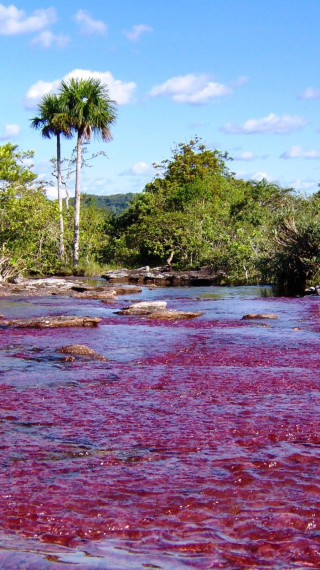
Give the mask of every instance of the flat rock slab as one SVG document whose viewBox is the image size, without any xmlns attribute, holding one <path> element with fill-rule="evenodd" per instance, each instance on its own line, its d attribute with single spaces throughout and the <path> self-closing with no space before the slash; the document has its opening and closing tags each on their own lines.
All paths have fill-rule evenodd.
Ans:
<svg viewBox="0 0 320 570">
<path fill-rule="evenodd" d="M 116 299 L 118 295 L 128 295 L 142 292 L 142 288 L 134 285 L 109 285 L 93 286 L 81 281 L 76 281 L 72 278 L 68 279 L 61 279 L 53 277 L 54 278 L 34 279 L 22 279 L 16 283 L 0 283 L 0 296 L 16 296 L 20 295 L 37 296 L 45 296 L 49 295 L 75 297 L 81 299 L 95 299 L 109 302 Z"/>
<path fill-rule="evenodd" d="M 171 310 L 160 310 L 155 312 L 151 313 L 147 316 L 148 319 L 152 319 L 175 320 L 179 320 L 190 319 L 198 317 L 204 314 L 203 312 L 191 312 Z"/>
<path fill-rule="evenodd" d="M 104 361 L 108 361 L 108 358 L 95 352 L 95 351 L 86 345 L 74 344 L 76 345 L 68 345 L 56 350 L 57 353 L 60 353 L 73 356 L 80 356 L 89 357 L 94 360 Z"/>
<path fill-rule="evenodd" d="M 120 295 L 120 296 L 124 295 L 128 295 L 133 294 L 140 293 L 142 292 L 142 288 L 138 286 L 116 286 L 115 291 L 116 291 L 116 295 Z"/>
<path fill-rule="evenodd" d="M 88 290 L 84 292 L 76 292 L 73 296 L 80 299 L 104 300 L 115 300 L 117 294 L 116 290 L 112 289 L 107 290 L 97 291 L 98 290 L 90 291 Z"/>
<path fill-rule="evenodd" d="M 16 284 L 5 284 L 10 291 L 10 288 L 13 293 L 28 293 L 32 294 L 36 293 L 45 294 L 50 294 L 52 290 L 61 291 L 59 290 L 67 291 L 71 291 L 75 284 L 73 281 L 69 281 L 65 279 L 53 278 L 45 278 L 41 279 L 23 279 Z"/>
<path fill-rule="evenodd" d="M 278 316 L 275 314 L 264 313 L 260 314 L 247 314 L 242 317 L 242 320 L 259 319 L 278 319 Z"/>
<path fill-rule="evenodd" d="M 63 296 L 93 299 L 108 298 L 116 298 L 117 293 L 114 286 L 109 285 L 99 286 L 92 286 L 86 283 L 72 279 L 46 278 L 48 279 L 40 279 L 22 280 L 18 284 L 3 283 L 5 284 L 0 283 L 0 296 L 7 296 L 11 295 L 15 296 L 19 295 L 38 296 L 48 296 L 50 295 Z"/>
<path fill-rule="evenodd" d="M 0 320 L 0 327 L 28 328 L 41 328 L 74 327 L 96 327 L 101 320 L 101 319 L 96 317 L 66 316 L 56 316 L 54 317 L 43 317 L 26 319 L 4 320 Z"/>
<path fill-rule="evenodd" d="M 129 315 L 147 315 L 151 313 L 156 313 L 154 312 L 165 310 L 167 305 L 166 301 L 154 301 L 152 302 L 141 302 L 135 303 L 119 311 L 118 310 L 118 314 Z"/>
<path fill-rule="evenodd" d="M 135 303 L 124 309 L 118 312 L 118 314 L 129 315 L 137 315 L 146 316 L 151 319 L 174 320 L 191 319 L 202 315 L 204 312 L 195 312 L 179 311 L 165 308 L 167 307 L 167 302 L 163 301 L 157 301 L 149 302 L 141 302 Z"/>
<path fill-rule="evenodd" d="M 53 278 L 43 278 L 24 280 L 18 284 L 21 287 L 28 288 L 57 287 L 72 288 L 75 284 L 71 281 L 61 278 L 51 277 Z"/>
<path fill-rule="evenodd" d="M 148 284 L 152 283 L 164 286 L 165 285 L 212 285 L 217 283 L 219 275 L 213 273 L 210 267 L 203 267 L 199 270 L 183 271 L 177 271 L 171 270 L 168 266 L 151 268 L 147 266 L 133 270 L 131 270 L 124 268 L 119 270 L 109 271 L 105 274 L 101 276 L 110 282 L 135 283 Z"/>
</svg>

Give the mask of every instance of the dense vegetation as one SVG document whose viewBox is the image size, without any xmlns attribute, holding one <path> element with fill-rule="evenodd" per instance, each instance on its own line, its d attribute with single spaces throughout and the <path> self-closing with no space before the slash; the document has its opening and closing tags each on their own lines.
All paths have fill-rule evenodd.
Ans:
<svg viewBox="0 0 320 570">
<path fill-rule="evenodd" d="M 65 256 L 62 262 L 60 258 L 60 243 L 59 210 L 58 203 L 47 199 L 44 185 L 32 171 L 32 167 L 29 163 L 33 155 L 32 151 L 20 152 L 17 146 L 8 143 L 0 147 L 0 241 L 1 245 L 0 266 L 0 278 L 5 279 L 12 277 L 23 271 L 30 273 L 53 273 L 59 271 L 71 271 L 73 267 L 73 225 L 74 207 L 64 208 L 63 215 L 65 227 Z M 101 252 L 106 245 L 107 236 L 105 231 L 106 217 L 106 212 L 93 204 L 82 209 L 82 223 L 80 237 L 83 244 L 82 251 L 82 264 L 88 264 L 91 260 L 102 262 Z"/>
<path fill-rule="evenodd" d="M 99 208 L 108 210 L 112 214 L 118 215 L 124 211 L 129 205 L 135 196 L 134 193 L 129 192 L 122 194 L 115 194 L 106 196 L 92 194 L 88 195 L 82 194 L 82 205 L 92 205 L 93 203 Z M 74 200 L 75 199 L 71 198 L 70 203 L 72 205 L 74 205 Z"/>
<path fill-rule="evenodd" d="M 291 190 L 263 180 L 259 182 L 237 179 L 229 168 L 229 157 L 216 150 L 209 150 L 197 139 L 176 146 L 170 159 L 157 166 L 158 174 L 138 195 L 123 197 L 129 205 L 117 214 L 112 212 L 112 205 L 105 207 L 112 199 L 116 204 L 119 196 L 105 197 L 102 204 L 96 197 L 82 196 L 79 271 L 92 267 L 97 271 L 102 264 L 133 267 L 148 264 L 152 266 L 165 265 L 183 269 L 196 268 L 207 265 L 215 270 L 218 283 L 277 283 L 297 293 L 308 283 L 318 283 L 320 256 L 320 194 L 307 197 L 297 195 Z M 59 249 L 59 204 L 46 199 L 43 182 L 39 181 L 28 163 L 32 157 L 31 152 L 20 152 L 18 148 L 8 143 L 0 148 L 0 207 L 1 211 L 0 236 L 2 247 L 0 271 L 4 279 L 20 271 L 47 273 L 73 271 L 73 203 L 62 208 L 64 231 L 64 259 L 61 260 Z"/>
<path fill-rule="evenodd" d="M 109 257 L 121 264 L 146 264 L 155 265 L 168 264 L 178 268 L 198 268 L 206 264 L 215 269 L 218 283 L 277 283 L 287 290 L 297 291 L 305 287 L 307 282 L 317 281 L 320 258 L 319 233 L 319 208 L 320 198 L 316 195 L 309 198 L 298 196 L 289 188 L 283 188 L 273 183 L 238 180 L 228 167 L 228 155 L 209 150 L 197 139 L 187 144 L 178 144 L 171 158 L 157 166 L 159 174 L 114 222 L 110 230 Z"/>
</svg>

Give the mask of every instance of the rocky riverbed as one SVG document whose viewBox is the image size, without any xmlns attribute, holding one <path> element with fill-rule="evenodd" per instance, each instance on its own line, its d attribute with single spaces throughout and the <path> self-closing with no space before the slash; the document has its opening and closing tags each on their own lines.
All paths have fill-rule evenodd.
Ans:
<svg viewBox="0 0 320 570">
<path fill-rule="evenodd" d="M 16 283 L 0 282 L 0 296 L 20 296 L 22 295 L 35 296 L 56 295 L 74 297 L 82 299 L 89 298 L 93 299 L 108 300 L 113 301 L 117 296 L 141 293 L 141 287 L 133 286 L 114 285 L 100 283 L 98 286 L 90 285 L 86 280 L 82 280 L 72 277 L 68 278 L 48 277 L 50 278 L 27 279 L 21 278 Z"/>
<path fill-rule="evenodd" d="M 148 266 L 132 270 L 126 268 L 109 271 L 102 276 L 110 283 L 124 283 L 153 284 L 163 286 L 201 286 L 218 284 L 221 281 L 222 275 L 215 272 L 208 266 L 203 267 L 198 270 L 183 271 L 173 270 L 167 266 L 152 268 Z"/>
<path fill-rule="evenodd" d="M 0 326 L 1 392 L 0 422 L 2 437 L 0 472 L 0 567 L 8 569 L 107 568 L 138 570 L 149 567 L 167 569 L 179 568 L 319 568 L 320 488 L 317 477 L 319 470 L 319 372 L 320 359 L 319 296 L 290 299 L 273 297 L 271 288 L 165 287 L 131 287 L 136 294 L 114 295 L 106 303 L 92 284 L 67 279 L 68 286 L 62 281 L 10 285 L 21 288 L 10 295 L 0 295 L 0 312 L 7 321 L 38 319 L 45 323 L 52 318 L 71 316 L 97 319 L 96 326 L 30 327 Z M 160 314 L 173 311 L 177 313 L 203 313 L 195 318 L 162 320 Z M 109 293 L 118 286 L 101 285 Z"/>
</svg>

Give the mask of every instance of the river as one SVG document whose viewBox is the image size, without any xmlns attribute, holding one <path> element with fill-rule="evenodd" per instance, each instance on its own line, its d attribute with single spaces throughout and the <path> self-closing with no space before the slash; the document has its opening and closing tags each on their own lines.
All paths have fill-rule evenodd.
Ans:
<svg viewBox="0 0 320 570">
<path fill-rule="evenodd" d="M 272 296 L 272 288 L 247 287 L 233 288 L 202 287 L 149 289 L 111 304 L 58 296 L 0 298 L 0 311 L 7 319 L 58 314 L 98 316 L 102 319 L 97 329 L 0 329 L 0 417 L 1 433 L 0 478 L 0 567 L 4 569 L 86 569 L 131 570 L 151 568 L 164 570 L 222 568 L 228 569 L 257 568 L 297 569 L 320 568 L 320 297 L 288 298 Z M 169 308 L 204 312 L 199 318 L 182 321 L 162 321 L 117 314 L 119 308 L 139 300 L 167 300 Z M 106 362 L 78 358 L 68 362 L 56 350 L 67 344 L 85 344 L 110 359 Z M 241 320 L 246 313 L 274 313 L 278 319 Z"/>
</svg>

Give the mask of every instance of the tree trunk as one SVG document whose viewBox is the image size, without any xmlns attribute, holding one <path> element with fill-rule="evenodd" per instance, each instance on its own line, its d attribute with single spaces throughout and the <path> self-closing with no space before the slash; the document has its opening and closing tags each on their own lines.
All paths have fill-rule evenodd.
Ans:
<svg viewBox="0 0 320 570">
<path fill-rule="evenodd" d="M 167 265 L 169 265 L 171 267 L 172 260 L 175 252 L 176 251 L 172 250 L 169 256 L 166 261 L 167 261 Z"/>
<path fill-rule="evenodd" d="M 63 219 L 62 204 L 61 181 L 61 151 L 60 136 L 61 135 L 57 134 L 57 189 L 58 197 L 59 219 L 59 254 L 60 260 L 64 260 L 64 228 Z"/>
<path fill-rule="evenodd" d="M 65 183 L 65 201 L 66 211 L 69 212 L 69 202 L 70 196 L 69 192 L 69 188 L 68 184 L 69 182 L 68 179 Z"/>
<path fill-rule="evenodd" d="M 76 168 L 75 191 L 75 204 L 74 227 L 74 241 L 73 248 L 74 266 L 77 266 L 79 262 L 79 237 L 80 215 L 80 187 L 81 177 L 82 155 L 82 136 L 80 132 L 78 132 L 77 143 L 77 151 Z"/>
</svg>

